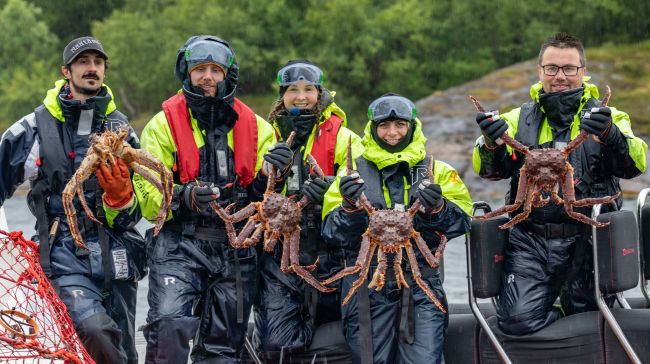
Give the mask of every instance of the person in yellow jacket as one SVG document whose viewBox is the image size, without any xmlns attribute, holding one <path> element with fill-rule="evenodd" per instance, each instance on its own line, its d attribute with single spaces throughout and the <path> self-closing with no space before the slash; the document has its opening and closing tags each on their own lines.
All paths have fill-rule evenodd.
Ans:
<svg viewBox="0 0 650 364">
<path fill-rule="evenodd" d="M 494 180 L 510 178 L 510 190 L 506 198 L 508 204 L 513 203 L 516 196 L 520 170 L 525 160 L 523 155 L 513 153 L 512 149 L 495 142 L 504 132 L 527 146 L 534 148 L 563 148 L 583 130 L 593 135 L 568 156 L 574 171 L 575 194 L 576 199 L 610 196 L 620 192 L 619 178 L 632 178 L 646 171 L 647 144 L 633 134 L 628 114 L 613 107 L 601 106 L 597 87 L 587 81 L 584 49 L 580 40 L 566 33 L 558 33 L 542 44 L 539 56 L 538 73 L 539 81 L 529 89 L 532 101 L 497 117 L 495 113 L 478 113 L 476 118 L 483 135 L 478 139 L 473 152 L 474 170 L 482 177 Z M 500 329 L 510 334 L 525 334 L 537 331 L 549 325 L 561 316 L 597 309 L 593 283 L 593 257 L 590 253 L 591 227 L 566 216 L 563 206 L 551 203 L 539 208 L 534 207 L 527 220 L 510 228 L 503 279 L 497 302 L 497 310 Z M 559 294 L 561 299 L 562 310 L 553 306 Z M 590 207 L 575 209 L 588 215 Z M 620 197 L 617 201 L 619 209 L 623 201 Z M 604 206 L 603 213 L 610 208 Z"/>
<path fill-rule="evenodd" d="M 369 118 L 363 139 L 364 154 L 354 160 L 356 172 L 339 178 L 326 193 L 324 202 L 322 235 L 329 249 L 343 252 L 348 266 L 354 265 L 359 252 L 362 235 L 368 226 L 368 214 L 356 205 L 362 191 L 376 209 L 405 210 L 418 198 L 424 207 L 413 219 L 414 227 L 422 236 L 433 253 L 440 242 L 436 232 L 441 232 L 451 239 L 468 232 L 472 202 L 468 190 L 454 169 L 445 162 L 434 160 L 433 182 L 429 181 L 428 164 L 425 147 L 426 141 L 420 120 L 416 116 L 416 106 L 405 97 L 387 94 L 372 102 L 368 111 Z M 446 328 L 448 319 L 415 283 L 405 259 L 403 269 L 410 288 L 399 289 L 393 275 L 390 271 L 382 291 L 368 290 L 366 284 L 362 285 L 343 308 L 342 313 L 346 339 L 351 349 L 354 363 L 441 363 Z M 419 251 L 415 250 L 424 281 L 446 308 L 446 301 L 438 269 L 431 268 Z M 344 298 L 359 275 L 349 275 L 341 281 L 341 294 Z M 373 261 L 368 277 L 369 283 L 377 263 Z M 388 266 L 391 266 L 393 256 L 389 256 Z"/>
<path fill-rule="evenodd" d="M 63 204 L 63 190 L 75 172 L 79 170 L 91 144 L 91 135 L 109 130 L 115 132 L 126 127 L 128 134 L 125 141 L 134 148 L 139 148 L 139 141 L 126 115 L 118 110 L 110 87 L 104 83 L 108 66 L 108 54 L 98 39 L 87 35 L 71 40 L 63 50 L 62 76 L 46 94 L 42 104 L 8 128 L 0 139 L 0 207 L 12 196 L 18 186 L 29 179 L 30 189 L 27 199 L 30 210 L 36 218 L 37 235 L 33 238 L 39 242 L 40 265 L 66 306 L 76 332 L 93 360 L 98 363 L 139 363 L 135 342 L 135 317 L 138 281 L 146 275 L 143 239 L 133 227 L 140 218 L 127 164 L 119 157 L 110 168 L 104 164 L 83 183 L 84 196 L 95 215 L 102 223 L 90 220 L 75 197 L 74 202 L 80 234 L 89 250 L 79 249 L 73 240 Z M 10 316 L 2 316 L 6 323 L 12 322 Z"/>
<path fill-rule="evenodd" d="M 252 201 L 260 200 L 266 187 L 268 164 L 278 167 L 282 179 L 292 161 L 292 151 L 284 144 L 273 145 L 277 140 L 272 126 L 235 97 L 238 75 L 238 67 L 234 52 L 227 42 L 215 36 L 193 36 L 179 49 L 176 62 L 176 75 L 183 85 L 181 91 L 164 102 L 161 111 L 146 125 L 142 133 L 141 145 L 165 164 L 174 174 L 173 198 L 170 216 L 157 237 L 148 236 L 147 249 L 150 270 L 148 299 L 149 309 L 144 334 L 147 341 L 146 363 L 184 363 L 188 361 L 189 341 L 193 339 L 192 361 L 196 362 L 225 363 L 238 362 L 244 345 L 249 315 L 256 289 L 258 265 L 255 247 L 235 250 L 229 245 L 222 221 L 211 211 L 209 204 L 214 201 L 223 206 L 234 202 L 238 210 Z M 133 178 L 135 190 L 143 216 L 150 220 L 154 220 L 162 198 L 161 192 L 137 174 Z"/>
<path fill-rule="evenodd" d="M 333 100 L 335 94 L 324 87 L 322 70 L 307 60 L 290 60 L 277 74 L 280 96 L 274 104 L 269 117 L 281 140 L 285 140 L 291 132 L 296 132 L 291 148 L 294 153 L 293 165 L 287 179 L 286 196 L 308 197 L 312 203 L 304 210 L 301 225 L 301 263 L 306 265 L 313 264 L 318 258 L 319 264 L 315 274 L 322 279 L 342 267 L 342 257 L 339 252 L 328 250 L 320 237 L 321 219 L 321 206 L 324 195 L 338 169 L 346 165 L 348 141 L 352 139 L 352 152 L 355 159 L 362 151 L 361 138 L 346 127 L 346 114 Z M 338 292 L 326 294 L 315 290 L 296 275 L 283 273 L 280 269 L 281 247 L 279 243 L 274 252 L 261 256 L 259 299 L 255 306 L 255 329 L 253 335 L 253 343 L 265 359 L 275 363 L 281 356 L 296 361 L 303 359 L 310 361 L 314 354 L 308 349 L 317 326 L 340 320 L 340 306 Z M 321 359 L 335 362 L 350 356 L 347 347 L 335 346 L 325 354 L 320 352 Z M 310 173 L 310 169 L 306 162 L 307 155 L 313 156 L 327 177 L 323 180 Z"/>
</svg>

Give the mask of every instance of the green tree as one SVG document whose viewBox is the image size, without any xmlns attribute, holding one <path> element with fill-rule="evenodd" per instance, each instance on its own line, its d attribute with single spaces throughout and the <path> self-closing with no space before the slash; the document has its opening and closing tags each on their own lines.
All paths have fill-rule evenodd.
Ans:
<svg viewBox="0 0 650 364">
<path fill-rule="evenodd" d="M 42 21 L 37 20 L 41 9 L 28 5 L 24 0 L 8 0 L 5 5 L 0 11 L 0 16 L 3 20 L 0 24 L 0 82 L 3 86 L 0 90 L 0 109 L 4 110 L 0 125 L 7 126 L 18 118 L 30 112 L 43 98 L 47 89 L 51 87 L 58 74 L 58 66 L 61 62 L 61 51 L 56 48 L 58 41 L 57 37 L 50 32 L 46 24 Z M 20 28 L 20 32 L 15 31 Z"/>
<path fill-rule="evenodd" d="M 125 0 L 107 0 L 99 1 L 77 0 L 54 1 L 50 0 L 28 0 L 29 3 L 43 10 L 39 17 L 47 23 L 52 31 L 60 38 L 64 46 L 72 39 L 90 34 L 92 21 L 100 20 L 110 15 L 113 10 L 118 9 L 123 6 Z"/>
</svg>

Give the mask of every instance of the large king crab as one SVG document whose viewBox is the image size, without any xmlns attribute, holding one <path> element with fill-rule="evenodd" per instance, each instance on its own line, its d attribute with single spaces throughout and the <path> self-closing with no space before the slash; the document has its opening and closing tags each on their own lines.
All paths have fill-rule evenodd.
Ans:
<svg viewBox="0 0 650 364">
<path fill-rule="evenodd" d="M 395 254 L 393 261 L 393 269 L 398 287 L 409 288 L 402 269 L 402 248 L 406 251 L 409 264 L 414 280 L 438 308 L 444 313 L 445 309 L 423 279 L 418 264 L 411 240 L 413 240 L 429 265 L 434 269 L 438 268 L 447 242 L 447 237 L 440 232 L 436 232 L 441 241 L 433 255 L 419 232 L 414 230 L 413 219 L 422 206 L 420 200 L 416 199 L 406 212 L 395 209 L 375 209 L 363 192 L 358 201 L 358 205 L 368 213 L 369 218 L 368 227 L 363 234 L 359 254 L 354 265 L 343 269 L 322 282 L 325 286 L 352 274 L 359 273 L 358 279 L 354 281 L 350 290 L 343 300 L 342 305 L 346 304 L 359 287 L 366 282 L 373 256 L 376 251 L 378 264 L 368 287 L 380 292 L 384 285 L 387 267 L 387 254 Z M 352 173 L 351 147 L 348 146 L 347 175 Z M 433 157 L 430 155 L 428 168 L 429 180 L 433 183 Z"/>
<path fill-rule="evenodd" d="M 83 182 L 95 173 L 102 162 L 110 166 L 115 166 L 115 157 L 120 157 L 129 167 L 155 186 L 159 190 L 163 192 L 163 197 L 154 230 L 154 235 L 158 234 L 164 223 L 171 203 L 173 184 L 173 178 L 170 171 L 156 158 L 144 149 L 134 149 L 125 140 L 129 132 L 129 128 L 122 128 L 116 131 L 108 130 L 101 133 L 93 134 L 90 138 L 90 144 L 87 154 L 74 174 L 66 185 L 62 193 L 63 205 L 71 234 L 77 246 L 82 249 L 88 250 L 81 238 L 77 223 L 75 207 L 73 201 L 76 194 L 87 217 L 97 223 L 101 224 L 89 207 L 83 191 Z"/>
<path fill-rule="evenodd" d="M 507 205 L 475 218 L 480 219 L 485 219 L 516 211 L 523 205 L 523 211 L 499 228 L 506 229 L 526 219 L 530 213 L 532 207 L 538 208 L 547 204 L 551 199 L 558 205 L 564 204 L 565 213 L 572 218 L 581 222 L 598 227 L 605 227 L 608 223 L 600 223 L 580 213 L 573 211 L 573 207 L 583 207 L 598 204 L 605 204 L 610 203 L 621 194 L 597 198 L 587 198 L 576 200 L 574 188 L 573 169 L 567 159 L 571 152 L 584 142 L 590 134 L 582 130 L 579 135 L 562 149 L 548 148 L 531 149 L 511 137 L 505 132 L 500 138 L 504 143 L 525 156 L 524 164 L 521 168 L 517 193 L 513 204 Z M 611 89 L 607 86 L 605 95 L 600 106 L 606 106 L 611 95 Z M 468 96 L 479 112 L 486 111 L 474 97 Z M 542 198 L 542 192 L 550 193 L 550 197 Z M 558 192 L 561 186 L 564 199 L 559 196 Z"/>
<path fill-rule="evenodd" d="M 281 270 L 285 273 L 293 271 L 313 287 L 322 292 L 331 292 L 336 289 L 324 287 L 310 272 L 317 268 L 318 258 L 313 265 L 303 266 L 299 263 L 300 251 L 300 226 L 302 211 L 311 201 L 304 196 L 297 202 L 275 191 L 277 168 L 271 165 L 263 200 L 259 202 L 253 202 L 230 216 L 229 212 L 233 205 L 221 210 L 216 204 L 212 205 L 213 211 L 224 220 L 230 244 L 237 249 L 246 248 L 256 245 L 264 235 L 264 251 L 269 253 L 273 251 L 278 241 L 282 242 Z M 313 170 L 320 178 L 324 177 L 324 173 L 311 155 L 307 155 L 307 161 L 311 166 Z M 237 236 L 234 224 L 247 218 L 249 219 Z M 290 145 L 295 134 L 292 132 L 285 142 Z"/>
</svg>

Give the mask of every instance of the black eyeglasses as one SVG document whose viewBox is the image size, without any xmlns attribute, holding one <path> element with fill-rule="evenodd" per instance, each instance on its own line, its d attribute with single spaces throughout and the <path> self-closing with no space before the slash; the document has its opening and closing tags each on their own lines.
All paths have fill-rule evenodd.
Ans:
<svg viewBox="0 0 650 364">
<path fill-rule="evenodd" d="M 549 65 L 541 65 L 545 75 L 550 76 L 555 76 L 561 69 L 565 76 L 577 76 L 579 69 L 583 68 L 583 66 L 577 66 L 569 65 L 565 66 Z"/>
</svg>

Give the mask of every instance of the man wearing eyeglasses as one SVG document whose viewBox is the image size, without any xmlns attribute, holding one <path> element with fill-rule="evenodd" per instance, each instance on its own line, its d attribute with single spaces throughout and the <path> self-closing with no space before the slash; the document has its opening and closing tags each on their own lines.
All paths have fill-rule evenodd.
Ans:
<svg viewBox="0 0 650 364">
<path fill-rule="evenodd" d="M 619 179 L 635 177 L 645 171 L 647 144 L 633 135 L 629 115 L 613 107 L 600 106 L 598 87 L 588 82 L 585 53 L 580 40 L 566 33 L 558 33 L 541 45 L 537 70 L 540 81 L 531 87 L 532 101 L 499 117 L 492 113 L 478 113 L 476 118 L 483 135 L 478 138 L 473 154 L 474 168 L 481 177 L 496 180 L 510 178 L 510 190 L 505 200 L 509 204 L 514 202 L 524 157 L 495 142 L 505 132 L 530 148 L 563 148 L 583 130 L 592 135 L 568 157 L 573 167 L 576 199 L 614 195 L 620 191 Z M 597 309 L 594 297 L 593 274 L 593 257 L 589 253 L 590 227 L 566 216 L 564 207 L 551 203 L 539 208 L 534 207 L 527 220 L 511 228 L 501 289 L 496 303 L 500 329 L 509 334 L 526 334 L 542 329 L 562 316 Z M 589 215 L 589 206 L 575 210 Z M 559 294 L 561 307 L 553 306 Z M 619 198 L 615 201 L 620 209 L 623 200 Z"/>
</svg>

